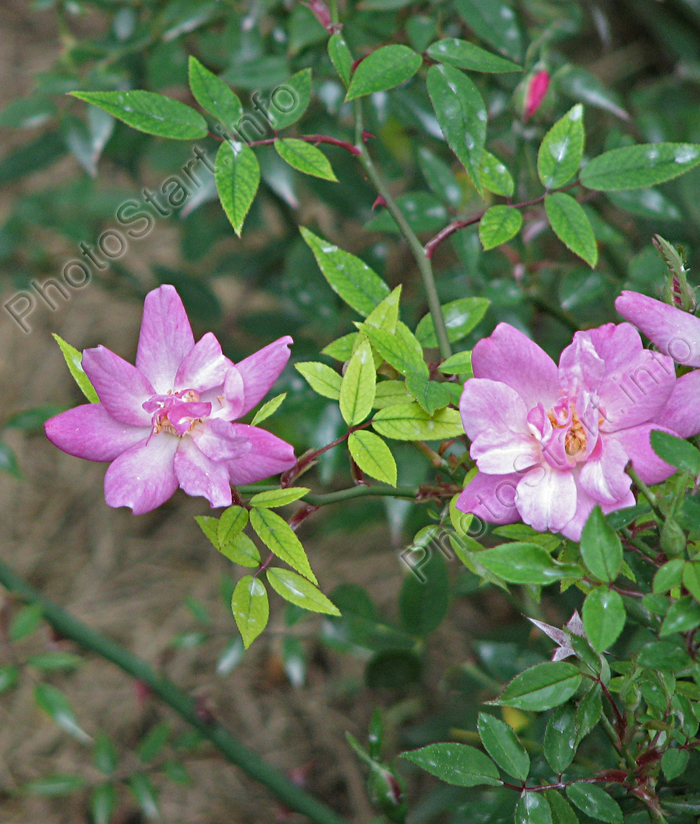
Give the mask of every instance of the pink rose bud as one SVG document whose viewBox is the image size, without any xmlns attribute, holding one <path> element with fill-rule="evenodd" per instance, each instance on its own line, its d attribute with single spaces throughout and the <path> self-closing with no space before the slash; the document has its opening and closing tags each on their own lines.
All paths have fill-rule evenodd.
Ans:
<svg viewBox="0 0 700 824">
<path fill-rule="evenodd" d="M 526 121 L 537 111 L 548 90 L 550 78 L 549 74 L 546 70 L 542 70 L 533 75 L 527 87 L 525 98 L 525 102 L 522 119 Z"/>
</svg>

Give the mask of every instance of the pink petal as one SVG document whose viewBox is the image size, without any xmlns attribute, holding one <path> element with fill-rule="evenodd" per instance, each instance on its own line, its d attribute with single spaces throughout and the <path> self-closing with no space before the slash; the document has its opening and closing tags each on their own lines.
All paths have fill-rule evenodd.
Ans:
<svg viewBox="0 0 700 824">
<path fill-rule="evenodd" d="M 547 463 L 530 470 L 518 483 L 515 503 L 523 521 L 540 532 L 550 531 L 559 532 L 575 516 L 577 499 L 575 477 L 571 471 L 560 471 L 551 467 Z"/>
<path fill-rule="evenodd" d="M 227 360 L 223 354 L 219 342 L 212 333 L 206 333 L 191 349 L 179 366 L 175 379 L 174 388 L 176 392 L 191 389 L 200 392 L 223 386 L 227 365 Z"/>
<path fill-rule="evenodd" d="M 150 381 L 157 392 L 163 394 L 173 389 L 178 368 L 194 345 L 194 339 L 184 306 L 175 288 L 171 285 L 164 285 L 152 291 L 146 296 L 136 358 L 136 366 Z"/>
<path fill-rule="evenodd" d="M 290 356 L 289 346 L 294 340 L 289 336 L 285 336 L 275 341 L 252 355 L 236 364 L 244 383 L 245 391 L 245 400 L 240 415 L 244 414 L 257 405 L 267 393 L 280 375 Z"/>
<path fill-rule="evenodd" d="M 231 484 L 238 485 L 256 482 L 278 474 L 294 466 L 296 459 L 292 446 L 264 429 L 244 424 L 232 424 L 235 436 L 243 438 L 250 444 L 250 451 L 241 457 L 233 459 L 227 462 Z"/>
<path fill-rule="evenodd" d="M 652 449 L 650 441 L 650 431 L 657 430 L 668 431 L 658 424 L 648 423 L 611 433 L 606 438 L 606 443 L 612 439 L 618 441 L 636 471 L 644 483 L 649 484 L 658 483 L 668 478 L 675 472 L 675 468 L 660 459 Z"/>
<path fill-rule="evenodd" d="M 537 440 L 530 434 L 526 435 L 507 431 L 485 430 L 472 443 L 470 455 L 475 460 L 480 471 L 492 475 L 500 475 L 523 471 L 538 463 L 541 459 L 541 451 Z"/>
<path fill-rule="evenodd" d="M 588 330 L 584 333 L 589 336 L 598 354 L 605 363 L 606 371 L 612 371 L 616 369 L 644 348 L 638 331 L 629 323 L 614 324 L 608 323 L 600 327 Z"/>
<path fill-rule="evenodd" d="M 474 378 L 466 382 L 460 401 L 460 412 L 467 437 L 472 441 L 481 433 L 487 430 L 506 431 L 529 434 L 527 423 L 527 409 L 519 394 L 504 383 L 486 379 Z"/>
<path fill-rule="evenodd" d="M 615 301 L 616 310 L 624 317 L 633 323 L 664 353 L 683 365 L 700 366 L 700 319 L 688 313 L 650 297 L 629 291 L 624 291 Z"/>
<path fill-rule="evenodd" d="M 194 422 L 200 419 L 208 418 L 211 412 L 211 403 L 201 402 L 192 402 L 176 403 L 172 405 L 167 414 L 168 419 L 175 429 L 178 435 L 183 436 L 188 432 Z"/>
<path fill-rule="evenodd" d="M 135 426 L 150 426 L 152 416 L 144 410 L 143 405 L 155 392 L 147 379 L 138 369 L 103 346 L 84 350 L 82 361 L 83 367 L 107 412 L 119 422 Z"/>
<path fill-rule="evenodd" d="M 487 475 L 479 471 L 462 492 L 456 504 L 459 510 L 466 513 L 471 513 L 489 523 L 498 524 L 507 524 L 521 520 L 514 503 L 517 485 L 522 476 L 517 473 L 513 473 L 506 475 Z"/>
<path fill-rule="evenodd" d="M 540 347 L 521 332 L 506 323 L 500 323 L 489 337 L 481 340 L 474 346 L 472 362 L 474 377 L 503 382 L 518 392 L 529 410 L 541 401 L 547 410 L 554 404 L 560 395 L 557 365 Z"/>
<path fill-rule="evenodd" d="M 628 461 L 627 454 L 617 441 L 604 438 L 598 459 L 589 460 L 582 466 L 579 477 L 579 484 L 594 501 L 601 503 L 614 504 L 627 497 L 631 484 L 631 479 L 624 471 Z"/>
<path fill-rule="evenodd" d="M 76 457 L 94 461 L 112 461 L 119 455 L 137 443 L 146 439 L 150 433 L 150 427 L 136 427 L 123 424 L 117 421 L 108 414 L 101 403 L 93 403 L 78 406 L 47 420 L 44 426 L 48 439 L 61 450 Z"/>
<path fill-rule="evenodd" d="M 584 390 L 591 392 L 596 390 L 605 372 L 605 363 L 596 350 L 592 339 L 588 332 L 576 332 L 572 343 L 562 351 L 559 362 L 559 384 L 569 396 L 574 396 Z"/>
<path fill-rule="evenodd" d="M 235 420 L 243 414 L 245 391 L 242 378 L 236 366 L 226 358 L 227 363 L 223 385 L 210 390 L 202 394 L 201 399 L 212 404 L 212 416 L 227 421 Z"/>
<path fill-rule="evenodd" d="M 180 486 L 188 495 L 205 497 L 213 507 L 231 506 L 232 496 L 226 464 L 212 461 L 202 453 L 192 439 L 188 437 L 182 438 L 174 459 L 174 467 Z"/>
<path fill-rule="evenodd" d="M 682 438 L 687 438 L 700 433 L 700 369 L 686 374 L 677 379 L 670 397 L 665 406 L 655 418 L 660 427 L 671 430 Z"/>
<path fill-rule="evenodd" d="M 541 70 L 531 78 L 527 88 L 522 121 L 528 120 L 538 109 L 547 92 L 550 78 L 547 70 Z"/>
<path fill-rule="evenodd" d="M 613 370 L 607 373 L 598 390 L 600 416 L 603 420 L 600 426 L 602 432 L 609 432 L 624 428 L 629 428 L 648 421 L 655 417 L 665 405 L 673 390 L 676 379 L 673 361 L 660 353 L 642 349 Z"/>
<path fill-rule="evenodd" d="M 582 530 L 590 514 L 597 502 L 592 499 L 585 491 L 579 483 L 577 486 L 577 505 L 575 515 L 560 531 L 563 536 L 573 541 L 579 542 Z M 629 490 L 625 498 L 613 504 L 600 504 L 602 511 L 606 513 L 620 509 L 627 508 L 635 505 L 636 501 L 632 492 Z"/>
<path fill-rule="evenodd" d="M 228 461 L 242 457 L 251 450 L 251 443 L 247 438 L 237 435 L 233 425 L 222 419 L 213 418 L 195 426 L 191 433 L 191 437 L 201 452 L 211 460 L 217 462 Z"/>
<path fill-rule="evenodd" d="M 170 498 L 178 488 L 178 481 L 173 468 L 173 462 L 180 438 L 166 433 L 153 434 L 146 442 L 135 445 L 119 456 L 109 467 L 105 476 L 105 496 L 107 504 L 112 507 L 129 506 L 136 515 L 153 510 Z"/>
</svg>

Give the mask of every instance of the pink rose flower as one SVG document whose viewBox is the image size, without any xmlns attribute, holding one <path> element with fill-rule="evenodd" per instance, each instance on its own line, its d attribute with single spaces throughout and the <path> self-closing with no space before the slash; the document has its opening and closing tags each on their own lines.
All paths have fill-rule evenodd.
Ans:
<svg viewBox="0 0 700 824">
<path fill-rule="evenodd" d="M 550 78 L 549 73 L 545 70 L 541 70 L 532 77 L 529 82 L 526 93 L 522 120 L 526 121 L 535 114 L 543 100 L 548 90 Z"/>
<path fill-rule="evenodd" d="M 492 523 L 503 524 L 522 520 L 537 530 L 559 532 L 573 540 L 579 540 L 583 524 L 597 503 L 605 513 L 635 504 L 625 467 L 630 460 L 643 481 L 652 485 L 669 477 L 676 470 L 656 456 L 650 445 L 650 430 L 667 428 L 657 422 L 677 382 L 672 359 L 643 348 L 639 334 L 630 324 L 610 325 L 575 334 L 572 344 L 561 353 L 559 366 L 533 341 L 508 324 L 500 323 L 491 336 L 478 342 L 472 353 L 474 377 L 466 382 L 459 406 L 465 430 L 472 443 L 470 453 L 480 471 L 461 494 L 456 507 Z"/>
<path fill-rule="evenodd" d="M 138 515 L 157 508 L 180 487 L 189 495 L 206 497 L 214 508 L 232 504 L 231 485 L 250 483 L 279 473 L 295 465 L 294 447 L 261 428 L 232 422 L 258 404 L 276 380 L 289 358 L 290 337 L 283 337 L 235 365 L 223 353 L 214 335 L 208 332 L 196 343 L 182 302 L 174 287 L 165 284 L 146 295 L 135 367 L 101 345 L 84 351 L 82 365 L 101 402 L 82 405 L 51 418 L 44 424 L 49 441 L 67 453 L 87 460 L 111 462 L 105 477 L 105 499 L 111 507 L 128 506 Z"/>
<path fill-rule="evenodd" d="M 615 301 L 616 310 L 625 318 L 631 322 L 664 353 L 680 364 L 687 366 L 700 367 L 700 318 L 682 310 L 647 296 L 629 291 L 624 291 Z M 695 370 L 684 375 L 677 380 L 671 397 L 664 413 L 659 419 L 659 423 L 673 430 L 682 438 L 688 438 L 700 432 L 700 371 Z"/>
</svg>

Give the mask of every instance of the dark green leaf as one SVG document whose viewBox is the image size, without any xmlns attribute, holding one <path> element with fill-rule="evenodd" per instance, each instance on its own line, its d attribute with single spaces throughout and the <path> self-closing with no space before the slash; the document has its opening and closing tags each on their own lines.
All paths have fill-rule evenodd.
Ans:
<svg viewBox="0 0 700 824">
<path fill-rule="evenodd" d="M 514 63 L 477 46 L 471 42 L 454 38 L 446 38 L 433 43 L 427 50 L 428 56 L 437 61 L 451 65 L 461 69 L 490 73 L 496 73 L 522 71 L 522 67 Z"/>
<path fill-rule="evenodd" d="M 611 150 L 595 158 L 582 169 L 581 180 L 586 187 L 601 191 L 612 191 L 643 188 L 665 182 L 685 173 L 700 163 L 700 145 L 680 143 L 658 143 L 624 147 Z"/>
<path fill-rule="evenodd" d="M 78 775 L 68 774 L 56 774 L 28 782 L 22 785 L 18 788 L 22 794 L 52 797 L 65 796 L 83 788 L 86 784 L 85 779 Z"/>
<path fill-rule="evenodd" d="M 675 467 L 694 476 L 700 475 L 700 450 L 684 440 L 664 431 L 654 430 L 650 436 L 652 448 L 663 460 Z"/>
<path fill-rule="evenodd" d="M 446 563 L 439 549 L 434 544 L 421 551 L 429 553 L 428 560 L 419 566 L 420 577 L 414 572 L 410 572 L 404 580 L 399 597 L 399 606 L 402 623 L 406 630 L 419 637 L 427 635 L 438 627 L 446 615 L 449 604 L 449 584 Z"/>
<path fill-rule="evenodd" d="M 74 737 L 81 741 L 86 743 L 90 741 L 89 736 L 81 729 L 77 723 L 75 714 L 66 696 L 57 688 L 50 684 L 40 682 L 35 689 L 35 698 L 38 705 L 54 720 L 57 725 Z"/>
<path fill-rule="evenodd" d="M 514 820 L 515 824 L 552 824 L 552 815 L 550 807 L 546 797 L 542 793 L 530 792 L 523 792 L 520 797 L 516 806 Z"/>
<path fill-rule="evenodd" d="M 562 192 L 558 192 L 545 197 L 545 209 L 547 217 L 553 230 L 557 236 L 570 250 L 583 259 L 594 269 L 598 259 L 598 250 L 596 240 L 589 220 L 581 205 L 571 196 Z"/>
<path fill-rule="evenodd" d="M 529 668 L 516 675 L 494 703 L 530 711 L 543 711 L 560 705 L 569 700 L 577 690 L 582 677 L 578 667 L 565 662 L 546 662 Z"/>
<path fill-rule="evenodd" d="M 510 726 L 496 717 L 486 713 L 480 713 L 478 717 L 478 731 L 485 749 L 497 764 L 508 774 L 521 781 L 527 781 L 530 765 L 530 757 Z"/>
<path fill-rule="evenodd" d="M 662 637 L 679 632 L 686 632 L 700 626 L 700 604 L 693 600 L 692 596 L 688 595 L 680 598 L 671 605 L 665 617 L 658 635 Z"/>
<path fill-rule="evenodd" d="M 590 592 L 585 599 L 582 611 L 583 622 L 586 635 L 591 645 L 596 652 L 601 653 L 610 648 L 615 642 L 625 626 L 626 614 L 622 597 L 616 591 L 602 587 L 598 587 Z"/>
<path fill-rule="evenodd" d="M 422 65 L 422 57 L 411 49 L 403 45 L 394 44 L 379 48 L 362 60 L 353 73 L 345 100 L 350 100 L 373 93 L 393 88 L 410 79 Z"/>
<path fill-rule="evenodd" d="M 44 672 L 49 672 L 69 670 L 75 669 L 83 664 L 83 659 L 78 655 L 68 652 L 58 651 L 39 653 L 29 657 L 26 663 Z"/>
<path fill-rule="evenodd" d="M 304 114 L 309 104 L 311 93 L 311 84 L 312 74 L 311 69 L 303 69 L 284 82 L 285 96 L 292 98 L 286 112 L 281 109 L 282 95 L 280 90 L 275 97 L 273 92 L 273 102 L 268 111 L 267 116 L 272 130 L 279 131 L 297 122 Z"/>
<path fill-rule="evenodd" d="M 400 757 L 410 761 L 433 775 L 452 785 L 467 787 L 483 785 L 498 786 L 502 784 L 497 767 L 484 753 L 471 746 L 455 743 L 439 743 L 429 745 L 420 749 L 404 753 Z"/>
<path fill-rule="evenodd" d="M 572 807 L 560 793 L 554 790 L 549 790 L 544 792 L 551 809 L 553 824 L 578 824 L 578 818 Z"/>
<path fill-rule="evenodd" d="M 529 543 L 511 542 L 478 553 L 478 560 L 487 569 L 509 583 L 521 584 L 546 585 L 567 577 L 580 577 L 577 567 L 557 563 L 540 545 Z"/>
<path fill-rule="evenodd" d="M 467 336 L 483 318 L 490 304 L 489 299 L 476 297 L 458 299 L 445 304 L 441 308 L 450 342 L 456 342 Z M 429 312 L 421 320 L 416 328 L 415 336 L 424 348 L 438 347 L 432 316 Z"/>
<path fill-rule="evenodd" d="M 114 785 L 109 783 L 99 785 L 93 789 L 90 801 L 90 807 L 92 818 L 92 824 L 109 824 L 117 802 L 117 794 Z"/>
<path fill-rule="evenodd" d="M 539 177 L 544 187 L 548 190 L 556 189 L 569 182 L 579 169 L 583 156 L 585 136 L 583 120 L 583 105 L 577 104 L 548 131 L 539 148 L 537 164 Z"/>
<path fill-rule="evenodd" d="M 217 191 L 223 208 L 236 233 L 240 237 L 243 223 L 257 192 L 260 181 L 260 168 L 254 152 L 245 144 L 224 142 L 218 150 L 215 163 L 215 178 Z"/>
<path fill-rule="evenodd" d="M 667 750 L 664 753 L 661 760 L 662 769 L 666 778 L 670 781 L 680 776 L 685 772 L 690 756 L 690 751 L 673 748 Z"/>
<path fill-rule="evenodd" d="M 43 610 L 40 603 L 36 603 L 21 607 L 11 621 L 9 631 L 9 637 L 11 641 L 18 641 L 29 636 L 38 629 L 42 622 L 43 618 Z"/>
<path fill-rule="evenodd" d="M 564 772 L 571 764 L 576 754 L 577 744 L 576 711 L 574 706 L 570 703 L 565 703 L 554 710 L 547 723 L 544 738 L 544 754 L 552 770 L 558 775 Z"/>
<path fill-rule="evenodd" d="M 622 546 L 619 538 L 606 521 L 600 507 L 596 506 L 590 514 L 582 531 L 580 546 L 582 560 L 590 572 L 598 579 L 605 582 L 613 582 L 619 574 L 623 559 Z"/>
<path fill-rule="evenodd" d="M 484 214 L 479 223 L 479 236 L 485 250 L 489 250 L 509 241 L 520 231 L 523 223 L 523 218 L 520 210 L 506 205 L 491 206 Z"/>
<path fill-rule="evenodd" d="M 5 665 L 0 667 L 0 693 L 4 692 L 15 686 L 18 681 L 20 672 L 18 665 Z"/>
<path fill-rule="evenodd" d="M 607 792 L 597 785 L 582 783 L 576 783 L 569 786 L 566 791 L 569 799 L 588 816 L 612 824 L 623 824 L 623 814 L 618 804 Z"/>
<path fill-rule="evenodd" d="M 162 750 L 170 734 L 171 728 L 167 722 L 159 722 L 153 726 L 140 742 L 137 748 L 137 754 L 142 763 L 147 763 L 157 756 Z"/>
<path fill-rule="evenodd" d="M 524 46 L 522 33 L 514 11 L 509 4 L 501 0 L 490 0 L 486 3 L 481 0 L 456 0 L 455 5 L 459 14 L 476 34 L 486 42 L 500 52 L 517 61 L 522 59 Z"/>
<path fill-rule="evenodd" d="M 405 386 L 423 409 L 431 416 L 438 410 L 446 407 L 450 404 L 452 397 L 446 385 L 438 382 L 429 380 L 426 376 L 415 373 L 409 373 L 406 379 Z"/>
<path fill-rule="evenodd" d="M 243 108 L 239 99 L 226 83 L 203 66 L 194 56 L 189 56 L 189 83 L 193 94 L 198 103 L 208 112 L 218 119 L 230 135 L 234 134 L 243 114 Z"/>
</svg>

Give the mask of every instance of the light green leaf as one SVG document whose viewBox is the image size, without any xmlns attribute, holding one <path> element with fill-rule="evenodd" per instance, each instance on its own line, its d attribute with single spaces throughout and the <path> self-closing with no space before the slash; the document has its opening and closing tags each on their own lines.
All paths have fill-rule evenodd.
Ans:
<svg viewBox="0 0 700 824">
<path fill-rule="evenodd" d="M 64 357 L 66 363 L 73 378 L 89 402 L 94 403 L 99 402 L 99 398 L 93 386 L 82 367 L 82 354 L 76 349 L 56 334 L 52 332 L 52 336 L 59 346 Z"/>
<path fill-rule="evenodd" d="M 282 95 L 278 92 L 276 104 L 269 108 L 267 115 L 271 128 L 276 132 L 288 127 L 298 121 L 304 114 L 310 101 L 311 91 L 312 70 L 308 68 L 300 71 L 287 80 L 282 87 L 287 95 L 293 98 L 289 111 L 282 111 L 280 104 Z"/>
<path fill-rule="evenodd" d="M 233 563 L 250 568 L 256 568 L 260 563 L 260 554 L 258 548 L 247 534 L 241 532 L 221 546 L 220 552 Z"/>
<path fill-rule="evenodd" d="M 543 186 L 548 190 L 556 189 L 569 182 L 579 169 L 583 156 L 585 137 L 583 118 L 583 105 L 577 104 L 570 111 L 554 124 L 545 136 L 539 148 L 537 161 L 538 173 Z"/>
<path fill-rule="evenodd" d="M 219 519 L 211 516 L 194 516 L 195 520 L 200 527 L 205 536 L 210 540 L 213 545 L 217 550 L 219 549 L 218 532 Z"/>
<path fill-rule="evenodd" d="M 83 788 L 86 783 L 85 779 L 78 775 L 61 773 L 48 776 L 25 783 L 21 785 L 17 788 L 20 793 L 27 795 L 32 795 L 50 797 L 56 797 L 68 795 Z"/>
<path fill-rule="evenodd" d="M 198 103 L 208 112 L 218 119 L 230 134 L 234 133 L 237 126 L 243 115 L 243 108 L 238 97 L 226 83 L 202 65 L 195 56 L 189 56 L 189 83 L 193 94 Z"/>
<path fill-rule="evenodd" d="M 683 143 L 656 143 L 619 148 L 604 153 L 595 158 L 582 169 L 581 182 L 588 188 L 600 191 L 613 191 L 642 188 L 665 182 L 685 173 L 700 163 L 700 145 Z"/>
<path fill-rule="evenodd" d="M 251 510 L 250 521 L 253 528 L 263 542 L 275 555 L 295 569 L 315 584 L 317 581 L 310 567 L 304 548 L 294 532 L 284 519 L 269 509 L 261 508 Z"/>
<path fill-rule="evenodd" d="M 97 786 L 92 790 L 90 802 L 90 808 L 93 824 L 109 824 L 112 820 L 112 815 L 117 803 L 117 795 L 114 785 L 110 783 L 105 783 Z"/>
<path fill-rule="evenodd" d="M 341 32 L 335 32 L 328 41 L 328 53 L 335 68 L 344 85 L 347 87 L 350 83 L 352 63 L 353 61 L 350 51 L 343 37 Z"/>
<path fill-rule="evenodd" d="M 433 415 L 437 410 L 447 407 L 452 400 L 452 396 L 444 384 L 430 380 L 425 376 L 412 372 L 407 375 L 405 386 L 420 405 L 429 415 Z"/>
<path fill-rule="evenodd" d="M 427 50 L 428 56 L 437 61 L 451 65 L 460 69 L 489 73 L 497 73 L 523 71 L 522 67 L 511 61 L 503 58 L 477 46 L 471 42 L 455 38 L 446 38 L 433 43 Z"/>
<path fill-rule="evenodd" d="M 622 545 L 618 536 L 607 522 L 599 506 L 596 506 L 590 514 L 582 531 L 580 545 L 581 558 L 586 566 L 595 577 L 606 583 L 613 582 L 620 573 L 623 557 Z"/>
<path fill-rule="evenodd" d="M 287 394 L 286 391 L 276 396 L 267 402 L 260 408 L 251 421 L 251 425 L 254 426 L 262 422 L 274 414 L 286 398 Z"/>
<path fill-rule="evenodd" d="M 153 92 L 138 90 L 130 91 L 95 91 L 91 92 L 75 91 L 69 93 L 74 97 L 97 106 L 133 128 L 149 134 L 175 139 L 197 139 L 205 137 L 208 133 L 208 127 L 204 118 L 192 108 L 178 101 Z"/>
<path fill-rule="evenodd" d="M 395 333 L 390 333 L 383 329 L 364 328 L 364 332 L 379 355 L 404 376 L 412 372 L 428 377 L 429 371 L 424 359 L 422 346 L 414 335 L 406 325 L 399 321 L 396 325 Z"/>
<path fill-rule="evenodd" d="M 478 717 L 478 731 L 485 749 L 497 764 L 510 775 L 524 782 L 528 776 L 530 764 L 530 759 L 528 753 L 518 739 L 511 727 L 503 721 L 489 714 L 481 712 Z"/>
<path fill-rule="evenodd" d="M 574 198 L 567 194 L 559 192 L 546 196 L 545 201 L 545 210 L 552 229 L 562 242 L 573 252 L 585 260 L 593 269 L 598 259 L 598 248 L 590 222 L 583 208 Z"/>
<path fill-rule="evenodd" d="M 249 502 L 252 506 L 270 508 L 275 508 L 284 506 L 294 502 L 310 492 L 310 489 L 305 487 L 287 487 L 289 488 L 271 490 L 258 493 L 252 496 Z"/>
<path fill-rule="evenodd" d="M 376 383 L 376 373 L 369 341 L 363 340 L 349 361 L 340 387 L 339 404 L 341 413 L 348 426 L 354 426 L 362 422 L 371 412 L 374 400 Z"/>
<path fill-rule="evenodd" d="M 488 756 L 474 747 L 457 743 L 436 743 L 413 751 L 402 753 L 400 757 L 410 761 L 433 775 L 450 784 L 457 786 L 470 787 L 482 785 L 498 786 L 502 784 L 497 767 Z"/>
<path fill-rule="evenodd" d="M 346 101 L 377 92 L 387 90 L 407 81 L 418 71 L 422 64 L 422 57 L 410 48 L 403 45 L 394 44 L 378 48 L 361 61 L 353 73 L 346 97 Z"/>
<path fill-rule="evenodd" d="M 215 164 L 215 179 L 217 191 L 223 208 L 236 233 L 240 238 L 243 223 L 257 192 L 260 181 L 260 167 L 253 151 L 244 143 L 224 142 L 217 153 Z"/>
<path fill-rule="evenodd" d="M 287 601 L 312 612 L 317 612 L 340 617 L 340 611 L 317 587 L 304 578 L 289 570 L 272 567 L 267 570 L 268 581 L 274 590 Z"/>
<path fill-rule="evenodd" d="M 5 665 L 0 668 L 0 693 L 4 692 L 15 686 L 19 679 L 20 671 L 18 665 Z"/>
<path fill-rule="evenodd" d="M 404 381 L 394 380 L 385 380 L 377 383 L 374 404 L 374 408 L 381 409 L 392 406 L 411 403 L 414 399 L 412 395 L 408 392 Z"/>
<path fill-rule="evenodd" d="M 560 564 L 551 557 L 547 551 L 537 544 L 521 542 L 510 542 L 485 550 L 478 554 L 478 560 L 487 569 L 507 582 L 517 584 L 546 585 L 565 578 L 578 578 L 582 577 L 577 567 L 567 564 Z"/>
<path fill-rule="evenodd" d="M 593 649 L 598 653 L 604 652 L 614 644 L 625 626 L 626 614 L 623 600 L 619 593 L 605 587 L 597 587 L 587 595 L 583 605 L 582 616 L 586 636 Z"/>
<path fill-rule="evenodd" d="M 78 724 L 72 706 L 63 692 L 51 684 L 45 683 L 39 683 L 35 690 L 35 699 L 37 703 L 55 722 L 58 726 L 83 743 L 89 743 L 91 739 Z"/>
<path fill-rule="evenodd" d="M 431 418 L 418 404 L 395 405 L 378 411 L 374 417 L 372 424 L 375 431 L 380 435 L 397 440 L 422 440 L 435 441 L 458 437 L 464 433 L 459 411 L 451 408 L 441 409 Z"/>
<path fill-rule="evenodd" d="M 367 326 L 377 329 L 382 329 L 392 334 L 395 332 L 397 321 L 398 323 L 400 299 L 403 285 L 399 285 L 385 298 L 376 307 L 367 317 L 363 325 L 363 328 Z"/>
<path fill-rule="evenodd" d="M 217 529 L 217 538 L 218 546 L 222 547 L 243 531 L 248 522 L 248 512 L 244 507 L 237 505 L 233 505 L 225 510 L 220 517 Z"/>
<path fill-rule="evenodd" d="M 480 38 L 499 51 L 517 61 L 521 61 L 523 54 L 523 36 L 515 13 L 509 4 L 503 0 L 490 0 L 486 3 L 482 0 L 456 0 L 455 6 L 459 14 L 467 24 Z"/>
<path fill-rule="evenodd" d="M 506 687 L 497 700 L 491 703 L 534 712 L 541 712 L 563 704 L 571 698 L 577 690 L 582 678 L 581 672 L 575 665 L 564 662 L 548 662 L 532 666 L 515 676 Z"/>
<path fill-rule="evenodd" d="M 479 170 L 485 142 L 487 118 L 486 107 L 479 91 L 472 81 L 458 69 L 444 65 L 432 65 L 427 74 L 428 91 L 438 122 L 447 142 L 463 164 L 479 193 L 482 189 Z"/>
<path fill-rule="evenodd" d="M 513 238 L 521 229 L 523 222 L 522 214 L 519 209 L 504 205 L 497 205 L 489 208 L 483 215 L 479 224 L 479 236 L 485 250 L 489 250 L 505 243 Z"/>
<path fill-rule="evenodd" d="M 442 363 L 438 367 L 441 372 L 448 374 L 455 374 L 473 376 L 472 363 L 472 352 L 470 350 L 457 353 L 448 358 Z"/>
<path fill-rule="evenodd" d="M 295 138 L 277 139 L 274 145 L 280 157 L 291 166 L 302 173 L 332 181 L 337 180 L 330 163 L 324 154 L 315 146 L 307 142 Z"/>
<path fill-rule="evenodd" d="M 397 469 L 396 462 L 387 444 L 374 433 L 365 430 L 361 430 L 350 434 L 348 441 L 348 448 L 355 462 L 364 473 L 382 482 L 395 486 L 397 482 Z"/>
<path fill-rule="evenodd" d="M 511 197 L 514 192 L 514 181 L 507 167 L 496 157 L 485 149 L 483 150 L 479 170 L 480 179 L 483 186 L 486 190 L 505 197 Z"/>
<path fill-rule="evenodd" d="M 489 299 L 476 297 L 458 299 L 442 305 L 441 309 L 450 342 L 456 342 L 467 336 L 483 318 L 490 304 Z M 424 348 L 434 348 L 438 346 L 432 316 L 429 312 L 421 320 L 416 329 L 415 336 Z"/>
<path fill-rule="evenodd" d="M 246 575 L 238 581 L 233 594 L 231 604 L 232 613 L 242 637 L 246 650 L 255 639 L 266 627 L 269 617 L 269 604 L 267 592 L 264 585 L 259 579 L 252 576 Z"/>
<path fill-rule="evenodd" d="M 321 350 L 321 354 L 326 355 L 342 362 L 348 361 L 352 354 L 355 343 L 358 337 L 358 332 L 350 333 L 337 339 L 329 344 Z"/>
<path fill-rule="evenodd" d="M 11 641 L 16 642 L 28 637 L 38 629 L 43 620 L 43 609 L 40 603 L 34 603 L 22 606 L 13 617 L 9 626 L 8 635 Z"/>
<path fill-rule="evenodd" d="M 314 234 L 304 227 L 300 227 L 301 234 L 315 256 L 318 266 L 333 290 L 352 308 L 364 317 L 368 316 L 372 311 L 390 292 L 389 287 L 372 269 L 359 258 L 331 244 Z"/>
<path fill-rule="evenodd" d="M 321 396 L 336 400 L 340 397 L 340 389 L 343 379 L 341 375 L 329 366 L 320 362 L 311 362 L 301 362 L 294 364 L 295 367 L 305 379 L 313 390 Z"/>
</svg>

